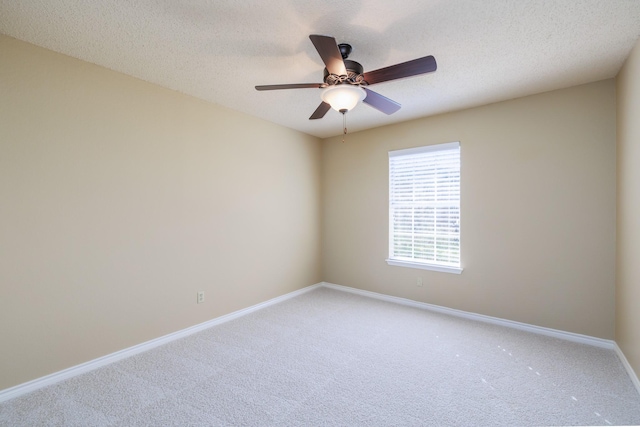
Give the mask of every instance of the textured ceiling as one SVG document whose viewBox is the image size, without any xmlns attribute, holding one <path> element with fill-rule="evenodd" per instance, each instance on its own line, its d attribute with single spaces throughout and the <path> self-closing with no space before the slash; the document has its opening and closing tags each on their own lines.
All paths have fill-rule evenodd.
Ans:
<svg viewBox="0 0 640 427">
<path fill-rule="evenodd" d="M 332 110 L 321 120 L 307 120 L 320 102 L 320 89 L 305 89 L 258 92 L 253 86 L 265 84 L 322 82 L 323 64 L 308 37 L 309 33 L 329 35 L 354 46 L 350 58 L 363 64 L 365 72 L 427 55 L 435 56 L 439 69 L 434 73 L 375 85 L 370 88 L 402 104 L 402 109 L 390 117 L 366 105 L 360 105 L 347 115 L 350 132 L 440 113 L 614 77 L 640 35 L 640 0 L 320 0 L 247 0 L 0 0 L 0 33 L 102 66 L 322 138 L 342 133 L 342 115 Z"/>
</svg>

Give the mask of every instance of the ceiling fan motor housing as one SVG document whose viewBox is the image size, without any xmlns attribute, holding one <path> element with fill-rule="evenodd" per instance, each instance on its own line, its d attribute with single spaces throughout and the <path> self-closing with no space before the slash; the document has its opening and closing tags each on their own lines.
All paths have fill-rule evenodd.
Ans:
<svg viewBox="0 0 640 427">
<path fill-rule="evenodd" d="M 328 85 L 334 85 L 344 83 L 360 85 L 365 83 L 364 81 L 363 74 L 364 70 L 362 65 L 355 61 L 345 59 L 344 61 L 345 67 L 347 71 L 347 76 L 339 76 L 332 74 L 325 68 L 324 71 L 324 82 Z"/>
</svg>

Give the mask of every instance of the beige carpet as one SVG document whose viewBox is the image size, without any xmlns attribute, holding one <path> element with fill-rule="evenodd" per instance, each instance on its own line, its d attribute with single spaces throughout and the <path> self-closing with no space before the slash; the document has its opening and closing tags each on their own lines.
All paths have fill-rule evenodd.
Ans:
<svg viewBox="0 0 640 427">
<path fill-rule="evenodd" d="M 556 425 L 619 425 L 640 424 L 640 397 L 615 352 L 488 324 L 474 322 L 325 288 L 320 288 L 289 300 L 81 376 L 0 404 L 0 426 L 214 426 L 221 425 L 264 426 L 523 426 Z"/>
</svg>

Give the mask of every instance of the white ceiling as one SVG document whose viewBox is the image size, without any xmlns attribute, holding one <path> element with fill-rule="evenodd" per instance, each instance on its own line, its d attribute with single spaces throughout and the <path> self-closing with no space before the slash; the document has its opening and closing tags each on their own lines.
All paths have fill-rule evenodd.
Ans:
<svg viewBox="0 0 640 427">
<path fill-rule="evenodd" d="M 434 55 L 439 65 L 435 73 L 374 85 L 373 90 L 402 104 L 402 109 L 390 117 L 364 104 L 347 113 L 349 131 L 354 131 L 614 77 L 640 35 L 640 0 L 299 0 L 0 0 L 0 33 L 102 66 L 322 138 L 342 133 L 342 115 L 332 110 L 321 120 L 307 120 L 320 102 L 320 89 L 304 89 L 257 92 L 253 86 L 265 84 L 322 82 L 324 66 L 307 35 L 312 34 L 330 35 L 354 46 L 350 59 L 360 62 L 367 71 L 428 55 Z"/>
</svg>

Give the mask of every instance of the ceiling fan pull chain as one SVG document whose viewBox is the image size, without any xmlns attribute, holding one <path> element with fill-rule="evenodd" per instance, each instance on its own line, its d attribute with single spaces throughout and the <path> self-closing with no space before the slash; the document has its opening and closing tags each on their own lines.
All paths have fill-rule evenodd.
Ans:
<svg viewBox="0 0 640 427">
<path fill-rule="evenodd" d="M 345 140 L 345 137 L 347 133 L 346 120 L 346 110 L 344 111 L 342 111 L 343 119 L 343 136 L 342 141 L 344 144 Z"/>
</svg>

